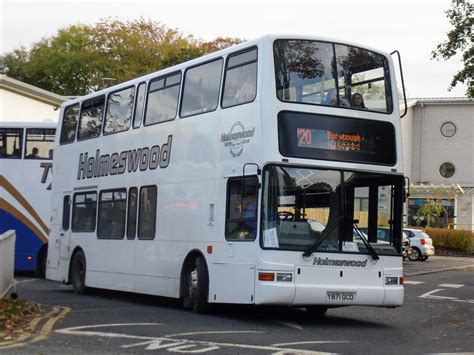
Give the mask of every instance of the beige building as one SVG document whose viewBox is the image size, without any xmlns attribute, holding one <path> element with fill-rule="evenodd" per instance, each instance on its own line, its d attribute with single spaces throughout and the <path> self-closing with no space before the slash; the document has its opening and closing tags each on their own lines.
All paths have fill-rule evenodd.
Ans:
<svg viewBox="0 0 474 355">
<path fill-rule="evenodd" d="M 67 98 L 8 77 L 2 74 L 0 76 L 0 122 L 10 121 L 25 122 L 37 122 L 48 121 L 57 122 L 59 113 L 59 107 Z"/>
<path fill-rule="evenodd" d="M 409 225 L 418 225 L 425 223 L 417 218 L 416 211 L 429 199 L 435 199 L 443 208 L 443 213 L 435 222 L 435 226 L 461 229 L 474 230 L 474 100 L 466 98 L 434 98 L 432 99 L 417 99 L 409 100 L 407 115 L 401 119 L 402 125 L 405 173 L 410 179 L 410 197 L 407 204 L 405 222 Z"/>
</svg>

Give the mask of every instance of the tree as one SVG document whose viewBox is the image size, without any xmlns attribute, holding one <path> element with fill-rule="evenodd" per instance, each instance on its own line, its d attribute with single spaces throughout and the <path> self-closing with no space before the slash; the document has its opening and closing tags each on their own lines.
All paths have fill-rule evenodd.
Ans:
<svg viewBox="0 0 474 355">
<path fill-rule="evenodd" d="M 415 219 L 421 223 L 425 224 L 429 227 L 435 220 L 435 218 L 440 216 L 444 209 L 435 201 L 429 198 L 419 209 L 415 215 Z"/>
<path fill-rule="evenodd" d="M 45 38 L 33 44 L 31 50 L 21 47 L 4 55 L 4 64 L 8 69 L 8 76 L 62 95 L 83 95 L 103 87 L 103 78 L 114 78 L 118 83 L 196 58 L 202 55 L 241 41 L 240 39 L 222 38 L 207 42 L 183 35 L 177 29 L 171 29 L 157 22 L 143 19 L 126 21 L 109 18 L 98 21 L 94 26 L 76 25 L 59 30 L 57 34 L 49 38 Z"/>
<path fill-rule="evenodd" d="M 474 49 L 472 41 L 473 37 L 472 31 L 474 23 L 474 5 L 468 0 L 452 0 L 451 8 L 445 12 L 453 28 L 447 34 L 448 39 L 444 42 L 440 43 L 432 53 L 432 57 L 438 60 L 442 58 L 447 60 L 459 53 L 462 53 L 462 60 L 465 66 L 454 75 L 450 85 L 449 90 L 453 88 L 459 83 L 465 83 L 467 86 L 466 96 L 470 97 L 474 97 L 473 72 L 474 74 Z"/>
</svg>

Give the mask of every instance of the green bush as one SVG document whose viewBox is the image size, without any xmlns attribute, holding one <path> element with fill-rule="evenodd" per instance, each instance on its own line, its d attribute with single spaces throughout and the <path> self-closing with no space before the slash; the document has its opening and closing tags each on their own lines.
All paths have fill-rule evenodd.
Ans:
<svg viewBox="0 0 474 355">
<path fill-rule="evenodd" d="M 436 228 L 426 228 L 425 231 L 432 239 L 435 247 L 439 247 L 466 252 L 467 253 L 474 254 L 474 233 L 470 231 L 460 230 L 452 230 Z"/>
</svg>

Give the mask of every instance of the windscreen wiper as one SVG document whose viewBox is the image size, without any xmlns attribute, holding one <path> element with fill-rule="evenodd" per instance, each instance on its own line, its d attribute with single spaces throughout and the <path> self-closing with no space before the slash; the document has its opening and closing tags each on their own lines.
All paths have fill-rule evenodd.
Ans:
<svg viewBox="0 0 474 355">
<path fill-rule="evenodd" d="M 327 226 L 325 230 L 321 233 L 321 237 L 317 240 L 303 253 L 303 257 L 309 257 L 313 252 L 317 250 L 333 229 L 337 226 L 340 219 L 344 219 L 344 216 L 339 216 L 328 226 Z"/>
<path fill-rule="evenodd" d="M 380 259 L 377 253 L 366 239 L 363 234 L 363 233 L 359 228 L 357 225 L 357 224 L 354 220 L 353 224 L 354 228 L 366 247 L 370 254 L 373 260 L 377 260 Z"/>
</svg>

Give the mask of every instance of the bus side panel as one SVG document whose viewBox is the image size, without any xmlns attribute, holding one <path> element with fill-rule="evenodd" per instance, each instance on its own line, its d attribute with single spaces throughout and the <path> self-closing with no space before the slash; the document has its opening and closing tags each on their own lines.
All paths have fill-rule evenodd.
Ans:
<svg viewBox="0 0 474 355">
<path fill-rule="evenodd" d="M 20 220 L 3 209 L 0 209 L 0 234 L 9 230 L 16 230 L 15 257 L 15 270 L 30 271 L 35 271 L 37 264 L 37 256 L 40 249 L 44 244 L 40 237 Z"/>
<path fill-rule="evenodd" d="M 134 291 L 133 282 L 135 241 L 126 239 L 119 240 L 97 239 L 96 232 L 91 233 L 72 233 L 72 238 L 71 252 L 78 246 L 83 249 L 86 259 L 86 285 L 88 286 L 126 291 Z"/>
</svg>

